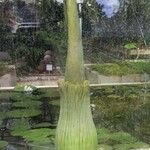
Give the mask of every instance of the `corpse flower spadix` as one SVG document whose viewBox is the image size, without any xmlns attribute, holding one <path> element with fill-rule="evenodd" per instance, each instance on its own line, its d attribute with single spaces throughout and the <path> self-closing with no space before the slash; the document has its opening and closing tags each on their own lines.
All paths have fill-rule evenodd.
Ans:
<svg viewBox="0 0 150 150">
<path fill-rule="evenodd" d="M 84 69 L 83 54 L 82 42 L 77 7 L 76 0 L 66 0 L 65 4 L 66 4 L 67 19 L 68 41 L 68 49 L 66 66 L 65 75 L 65 80 L 59 82 L 60 94 L 61 98 L 60 103 L 60 114 L 56 134 L 56 149 L 59 150 L 97 150 L 97 138 L 96 129 L 93 122 L 90 105 L 89 85 L 88 81 L 85 81 Z"/>
</svg>

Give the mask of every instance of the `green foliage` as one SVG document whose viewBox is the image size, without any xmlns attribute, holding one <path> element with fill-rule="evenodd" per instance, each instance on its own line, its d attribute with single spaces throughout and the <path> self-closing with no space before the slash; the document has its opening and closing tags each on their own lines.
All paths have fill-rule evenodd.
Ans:
<svg viewBox="0 0 150 150">
<path fill-rule="evenodd" d="M 1 76 L 8 72 L 8 70 L 9 70 L 7 65 L 4 63 L 0 62 L 0 76 Z"/>
<path fill-rule="evenodd" d="M 129 43 L 125 45 L 124 44 L 124 48 L 128 50 L 134 49 L 138 48 L 137 47 L 136 43 Z"/>
<path fill-rule="evenodd" d="M 15 119 L 11 127 L 11 135 L 16 136 L 21 136 L 25 141 L 39 144 L 49 143 L 53 141 L 55 132 L 55 130 L 53 129 L 46 128 L 47 127 L 51 124 L 47 123 L 44 123 L 38 124 L 33 127 L 38 128 L 40 129 L 31 129 L 31 127 L 29 123 L 29 120 L 25 118 L 20 118 L 22 119 Z M 40 128 L 40 127 L 44 127 L 44 128 Z"/>
<path fill-rule="evenodd" d="M 149 66 L 150 66 L 150 62 L 126 62 L 124 63 L 117 64 L 115 63 L 97 64 L 91 66 L 92 70 L 98 71 L 101 75 L 102 74 L 109 76 L 115 75 L 117 76 L 121 76 L 131 74 L 139 74 L 148 73 L 149 75 L 150 71 Z"/>
<path fill-rule="evenodd" d="M 35 129 L 29 130 L 24 132 L 23 135 L 22 135 L 25 140 L 29 142 L 33 142 L 36 143 L 34 142 L 42 143 L 46 143 L 50 142 L 50 138 L 48 137 L 53 136 L 54 136 L 55 132 L 55 130 L 53 129 L 45 128 L 41 128 L 39 129 Z"/>
<path fill-rule="evenodd" d="M 132 71 L 127 65 L 123 64 L 105 63 L 107 64 L 100 64 L 92 65 L 92 69 L 99 72 L 99 73 L 110 76 L 113 75 L 121 76 L 124 75 L 131 74 L 132 72 Z"/>
<path fill-rule="evenodd" d="M 0 101 L 4 99 L 10 98 L 12 94 L 13 93 L 6 91 L 8 92 L 2 92 L 1 90 L 0 95 Z"/>
<path fill-rule="evenodd" d="M 38 89 L 34 86 L 32 85 L 24 85 L 18 84 L 17 86 L 16 84 L 14 91 L 19 92 L 25 92 L 25 89 L 28 88 L 32 89 L 34 91 Z"/>
<path fill-rule="evenodd" d="M 0 128 L 3 128 L 4 127 L 3 122 L 3 118 L 0 117 Z M 0 111 L 0 113 L 1 113 L 1 112 Z"/>
<path fill-rule="evenodd" d="M 1 149 L 5 148 L 8 144 L 8 142 L 1 140 L 0 141 L 0 149 Z"/>
<path fill-rule="evenodd" d="M 135 62 L 127 62 L 128 66 L 132 68 L 133 69 L 135 73 L 139 73 L 140 74 L 145 73 L 150 74 L 150 62 L 148 61 L 139 61 Z"/>
<path fill-rule="evenodd" d="M 47 97 L 55 99 L 53 98 L 59 98 L 60 96 L 59 97 L 59 93 L 58 89 L 40 89 L 41 95 L 43 97 Z"/>
<path fill-rule="evenodd" d="M 32 126 L 32 128 L 42 128 L 43 126 L 43 128 L 52 126 L 54 125 L 48 122 L 41 122 L 43 123 L 39 123 Z"/>
<path fill-rule="evenodd" d="M 2 119 L 6 118 L 6 113 L 4 112 L 0 112 L 0 119 Z"/>
<path fill-rule="evenodd" d="M 24 117 L 25 118 L 37 116 L 41 114 L 41 111 L 40 110 L 32 109 L 15 109 L 17 110 L 13 110 L 6 112 L 6 116 L 9 118 L 20 118 Z"/>
<path fill-rule="evenodd" d="M 23 133 L 23 132 L 30 129 L 30 126 L 28 120 L 29 119 L 23 118 L 19 119 L 15 119 L 11 127 L 11 131 L 12 129 L 11 133 L 13 136 L 17 136 L 21 134 L 19 133 Z"/>
<path fill-rule="evenodd" d="M 13 101 L 18 101 L 22 102 L 31 101 L 37 101 L 41 99 L 41 95 L 40 95 L 36 94 L 38 95 L 33 95 L 34 92 L 36 92 L 36 89 L 35 91 L 33 90 L 31 95 L 30 91 L 29 93 L 24 91 L 24 86 L 21 86 L 23 87 L 19 89 L 12 93 L 11 98 Z"/>
<path fill-rule="evenodd" d="M 42 103 L 43 102 L 38 101 L 34 101 L 28 100 L 27 101 L 15 102 L 12 104 L 12 107 L 19 108 L 33 108 L 34 109 L 35 108 L 39 108 Z"/>
<path fill-rule="evenodd" d="M 149 146 L 149 145 L 139 141 L 134 137 L 129 134 L 125 132 L 111 132 L 105 128 L 97 128 L 98 139 L 99 145 L 100 143 L 100 148 L 105 150 L 104 146 L 105 147 L 106 145 L 106 149 L 123 150 L 127 150 L 135 148 L 148 148 Z"/>
<path fill-rule="evenodd" d="M 17 136 L 21 136 L 26 140 L 24 141 L 30 142 L 39 143 L 37 144 L 44 143 L 50 143 L 50 140 L 54 137 L 55 131 L 54 129 L 44 128 L 41 128 L 39 129 L 22 130 L 19 130 L 21 131 L 17 130 L 12 132 L 12 135 Z"/>
<path fill-rule="evenodd" d="M 103 143 L 107 143 L 107 142 L 110 138 L 111 137 L 110 132 L 108 129 L 104 128 L 97 128 L 98 141 L 99 145 L 101 143 L 105 144 Z"/>
</svg>

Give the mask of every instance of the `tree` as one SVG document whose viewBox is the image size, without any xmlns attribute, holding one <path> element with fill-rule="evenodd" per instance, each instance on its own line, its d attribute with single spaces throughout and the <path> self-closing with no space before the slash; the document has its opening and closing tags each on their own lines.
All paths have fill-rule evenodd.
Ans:
<svg viewBox="0 0 150 150">
<path fill-rule="evenodd" d="M 60 93 L 61 95 L 60 113 L 56 134 L 56 146 L 57 150 L 96 150 L 97 148 L 97 138 L 96 129 L 93 122 L 92 117 L 90 106 L 89 88 L 89 84 L 88 81 L 85 81 L 84 67 L 83 56 L 83 52 L 81 36 L 79 21 L 77 10 L 77 7 L 76 0 L 66 0 L 67 17 L 67 21 L 68 27 L 67 26 L 68 34 L 68 50 L 66 66 L 65 75 L 65 80 L 59 82 Z"/>
</svg>

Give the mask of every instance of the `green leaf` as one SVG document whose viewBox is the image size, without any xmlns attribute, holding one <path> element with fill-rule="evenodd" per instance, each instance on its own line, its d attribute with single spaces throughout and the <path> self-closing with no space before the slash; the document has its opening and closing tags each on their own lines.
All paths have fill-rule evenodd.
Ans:
<svg viewBox="0 0 150 150">
<path fill-rule="evenodd" d="M 37 101 L 32 101 L 26 100 L 28 101 L 15 102 L 11 105 L 14 107 L 18 107 L 21 108 L 19 107 L 24 108 L 39 108 L 42 103 L 43 102 Z"/>
<path fill-rule="evenodd" d="M 0 149 L 5 148 L 8 144 L 8 142 L 1 140 L 0 141 Z"/>
<path fill-rule="evenodd" d="M 40 110 L 32 109 L 16 109 L 18 110 L 14 110 L 6 112 L 6 116 L 10 118 L 20 118 L 25 117 L 25 118 L 37 116 L 41 114 L 41 111 Z"/>
<path fill-rule="evenodd" d="M 125 47 L 123 48 L 128 49 L 136 49 L 137 48 L 136 43 L 129 43 L 123 46 Z"/>
<path fill-rule="evenodd" d="M 124 144 L 133 143 L 138 141 L 136 138 L 127 133 L 123 132 L 115 132 L 117 133 L 112 133 L 111 138 L 111 140 L 118 142 L 116 143 Z"/>
<path fill-rule="evenodd" d="M 32 126 L 32 128 L 39 128 L 44 127 L 57 126 L 55 125 L 54 125 L 48 122 L 41 122 L 43 123 L 39 123 Z"/>
</svg>

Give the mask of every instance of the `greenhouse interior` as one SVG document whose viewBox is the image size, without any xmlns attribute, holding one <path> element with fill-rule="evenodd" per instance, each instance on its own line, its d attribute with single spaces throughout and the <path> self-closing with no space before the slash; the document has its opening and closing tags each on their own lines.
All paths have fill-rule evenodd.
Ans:
<svg viewBox="0 0 150 150">
<path fill-rule="evenodd" d="M 0 0 L 0 150 L 150 150 L 150 0 Z"/>
</svg>

